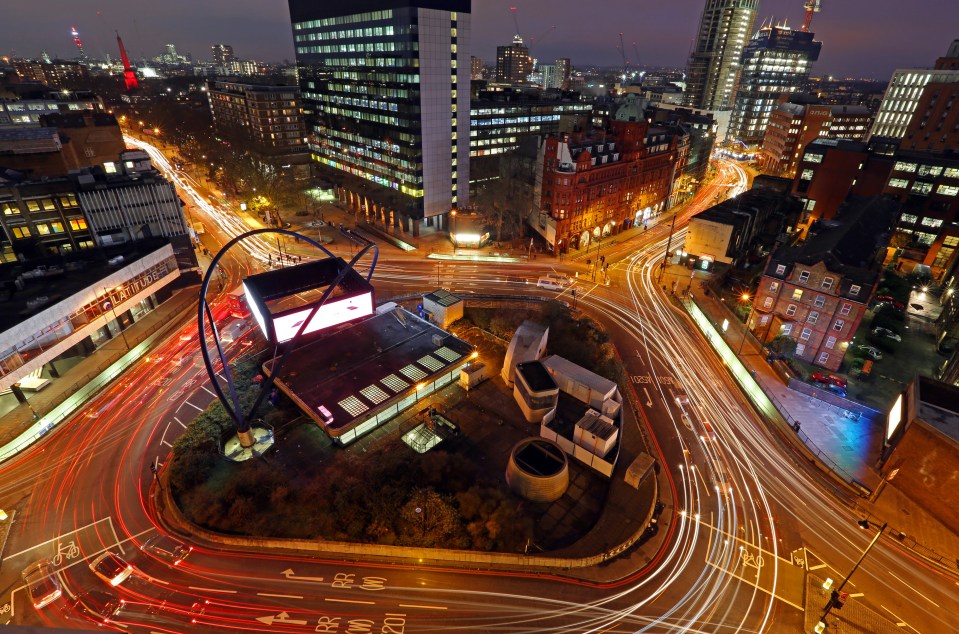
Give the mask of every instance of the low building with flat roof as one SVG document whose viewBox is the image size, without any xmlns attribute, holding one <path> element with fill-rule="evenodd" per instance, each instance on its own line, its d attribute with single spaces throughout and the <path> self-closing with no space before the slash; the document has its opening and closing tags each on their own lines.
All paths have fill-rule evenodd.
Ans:
<svg viewBox="0 0 959 634">
<path fill-rule="evenodd" d="M 402 413 L 417 402 L 459 378 L 460 371 L 474 356 L 474 346 L 391 303 L 379 307 L 376 314 L 365 320 L 340 327 L 292 351 L 274 383 L 284 392 L 339 445 L 347 445 Z M 266 373 L 271 374 L 274 362 L 270 361 L 262 366 Z"/>
</svg>

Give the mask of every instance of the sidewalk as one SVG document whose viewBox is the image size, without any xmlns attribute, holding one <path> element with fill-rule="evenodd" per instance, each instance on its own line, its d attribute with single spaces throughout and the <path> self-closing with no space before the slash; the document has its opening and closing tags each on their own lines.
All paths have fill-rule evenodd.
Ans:
<svg viewBox="0 0 959 634">
<path fill-rule="evenodd" d="M 125 338 L 117 337 L 79 362 L 50 383 L 43 391 L 31 396 L 28 404 L 21 404 L 0 418 L 0 461 L 7 459 L 36 442 L 77 411 L 86 406 L 86 402 L 124 369 L 148 352 L 153 342 L 179 323 L 181 317 L 195 307 L 197 286 L 176 290 L 172 297 L 123 332 Z M 90 393 L 86 398 L 79 398 L 86 388 Z M 124 342 L 129 342 L 129 350 Z M 102 379 L 103 385 L 96 383 Z"/>
<path fill-rule="evenodd" d="M 745 337 L 745 328 L 719 300 L 702 292 L 698 283 L 693 283 L 692 288 L 694 300 L 726 344 L 719 352 L 735 357 L 740 346 L 739 360 L 764 394 L 777 408 L 770 420 L 789 442 L 810 452 L 824 469 L 829 469 L 848 485 L 849 491 L 864 497 L 851 503 L 853 511 L 873 523 L 889 523 L 887 535 L 892 536 L 904 547 L 950 574 L 959 576 L 959 536 L 953 533 L 891 484 L 879 490 L 881 477 L 876 468 L 882 446 L 884 421 L 870 421 L 864 417 L 851 419 L 849 412 L 787 387 L 766 359 L 766 354 L 753 337 Z M 724 334 L 721 325 L 727 318 L 730 324 Z M 792 427 L 793 421 L 801 424 L 798 432 Z M 716 337 L 711 337 L 712 345 L 717 346 Z M 746 391 L 752 401 L 756 399 Z"/>
</svg>

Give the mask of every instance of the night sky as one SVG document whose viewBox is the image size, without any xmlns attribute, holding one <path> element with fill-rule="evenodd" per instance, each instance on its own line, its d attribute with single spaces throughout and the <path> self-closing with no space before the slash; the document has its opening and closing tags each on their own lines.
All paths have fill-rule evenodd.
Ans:
<svg viewBox="0 0 959 634">
<path fill-rule="evenodd" d="M 211 43 L 230 43 L 240 58 L 267 61 L 293 60 L 293 46 L 286 0 L 34 0 L 30 2 L 4 2 L 0 39 L 0 54 L 37 57 L 43 49 L 53 56 L 72 57 L 75 53 L 69 34 L 70 26 L 77 26 L 89 55 L 117 54 L 114 29 L 119 30 L 132 57 L 160 55 L 165 43 L 174 43 L 179 53 L 191 52 L 195 59 L 209 60 Z M 547 62 L 557 57 L 571 57 L 574 66 L 622 64 L 617 35 L 623 30 L 628 61 L 634 65 L 638 59 L 632 45 L 636 41 L 641 65 L 684 67 L 705 0 L 473 0 L 473 54 L 492 62 L 496 45 L 509 43 L 515 31 L 509 7 L 515 6 L 521 34 L 530 41 L 533 56 Z M 815 16 L 812 29 L 825 44 L 814 73 L 887 79 L 896 67 L 931 66 L 959 36 L 959 0 L 823 0 L 823 11 Z M 802 0 L 760 0 L 759 19 L 786 18 L 797 29 L 803 19 Z M 315 0 L 321 2 L 350 0 Z"/>
</svg>

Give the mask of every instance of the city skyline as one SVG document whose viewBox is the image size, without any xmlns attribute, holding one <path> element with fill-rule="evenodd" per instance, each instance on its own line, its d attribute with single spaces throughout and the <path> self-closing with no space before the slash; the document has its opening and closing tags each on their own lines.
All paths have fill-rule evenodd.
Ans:
<svg viewBox="0 0 959 634">
<path fill-rule="evenodd" d="M 191 53 L 196 60 L 209 60 L 212 43 L 231 43 L 239 58 L 270 62 L 294 59 L 287 0 L 238 0 L 189 3 L 184 0 L 171 0 L 161 5 L 142 3 L 86 5 L 67 0 L 48 0 L 41 5 L 15 5 L 5 8 L 6 24 L 18 24 L 16 31 L 4 33 L 5 46 L 0 55 L 38 58 L 42 51 L 68 60 L 76 55 L 69 28 L 77 27 L 89 57 L 117 56 L 114 31 L 118 29 L 134 60 L 159 56 L 168 42 L 175 45 L 179 53 Z M 490 1 L 473 3 L 473 48 L 470 52 L 489 65 L 495 60 L 495 47 L 510 42 L 516 31 L 510 6 L 515 6 L 520 33 L 530 45 L 532 55 L 543 61 L 570 56 L 575 67 L 620 65 L 619 34 L 622 30 L 629 65 L 684 68 L 705 1 L 685 0 L 636 8 L 630 0 L 606 0 L 601 16 L 593 6 L 566 0 Z M 889 0 L 854 0 L 843 3 L 826 3 L 813 20 L 812 30 L 824 44 L 822 55 L 812 74 L 887 79 L 895 68 L 931 66 L 957 36 L 952 26 L 959 17 L 959 7 L 949 0 L 926 0 L 923 14 L 940 18 L 920 21 L 910 5 Z M 766 0 L 760 3 L 757 25 L 772 18 L 798 28 L 803 17 L 802 0 Z"/>
</svg>

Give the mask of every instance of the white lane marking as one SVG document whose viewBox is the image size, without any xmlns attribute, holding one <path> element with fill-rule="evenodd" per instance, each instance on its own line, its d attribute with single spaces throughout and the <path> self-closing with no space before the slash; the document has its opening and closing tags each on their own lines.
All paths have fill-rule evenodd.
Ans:
<svg viewBox="0 0 959 634">
<path fill-rule="evenodd" d="M 294 595 L 281 594 L 261 593 L 257 593 L 258 596 L 276 598 L 300 599 L 304 599 L 302 596 Z"/>
<path fill-rule="evenodd" d="M 217 589 L 212 588 L 200 587 L 188 586 L 188 589 L 193 590 L 209 592 L 220 593 L 227 593 L 234 594 L 238 592 L 237 590 Z"/>
<path fill-rule="evenodd" d="M 185 403 L 183 404 L 189 405 L 199 411 L 204 411 L 203 409 L 197 406 L 188 400 L 183 402 Z"/>
<path fill-rule="evenodd" d="M 175 416 L 172 418 L 180 425 L 185 429 L 186 429 L 189 427 L 181 421 Z"/>
<path fill-rule="evenodd" d="M 201 388 L 202 389 L 209 393 L 210 395 L 215 396 L 216 396 L 216 394 L 205 386 L 206 385 L 202 385 Z"/>
<path fill-rule="evenodd" d="M 161 443 L 161 445 L 165 445 L 169 447 L 173 447 L 174 446 L 170 443 L 164 440 L 162 440 Z"/>
<path fill-rule="evenodd" d="M 899 581 L 904 585 L 910 587 L 917 594 L 928 601 L 937 608 L 940 608 L 941 606 L 933 601 L 917 590 L 913 587 L 908 584 L 896 575 L 893 573 L 887 571 L 887 575 L 888 574 Z"/>
<path fill-rule="evenodd" d="M 376 604 L 372 601 L 356 600 L 345 599 L 325 598 L 324 601 L 342 603 L 361 604 L 373 605 Z"/>
<path fill-rule="evenodd" d="M 419 605 L 417 604 L 399 604 L 399 607 L 410 608 L 428 609 L 437 610 L 447 610 L 448 608 L 444 606 Z"/>
<path fill-rule="evenodd" d="M 109 517 L 106 517 L 63 534 L 59 536 L 45 541 L 3 558 L 3 562 L 29 552 L 39 547 L 61 540 L 64 536 L 78 533 L 88 528 L 95 526 L 100 523 L 109 519 Z"/>
<path fill-rule="evenodd" d="M 880 604 L 880 607 L 890 613 L 897 621 L 896 625 L 899 627 L 908 626 L 908 624 L 890 610 L 884 606 Z"/>
</svg>

